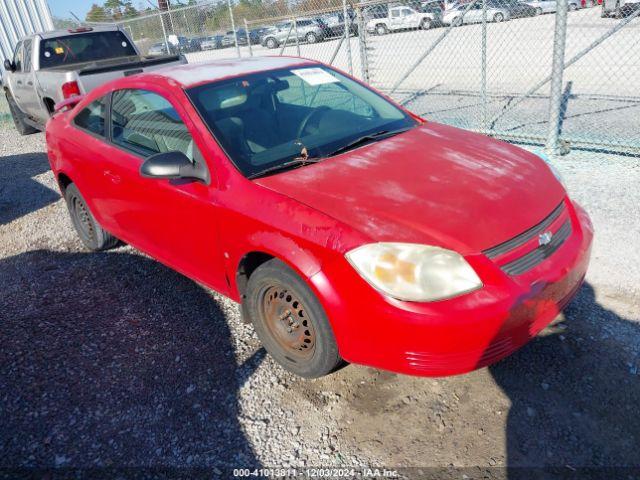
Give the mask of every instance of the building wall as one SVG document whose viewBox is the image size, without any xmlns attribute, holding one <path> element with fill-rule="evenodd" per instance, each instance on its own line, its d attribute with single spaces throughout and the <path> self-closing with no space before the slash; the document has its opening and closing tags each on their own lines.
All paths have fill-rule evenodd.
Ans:
<svg viewBox="0 0 640 480">
<path fill-rule="evenodd" d="M 25 35 L 31 33 L 39 31 L 53 30 L 53 20 L 48 6 L 45 0 L 0 0 L 0 64 L 4 62 L 4 59 L 12 57 L 14 48 L 18 40 Z"/>
</svg>

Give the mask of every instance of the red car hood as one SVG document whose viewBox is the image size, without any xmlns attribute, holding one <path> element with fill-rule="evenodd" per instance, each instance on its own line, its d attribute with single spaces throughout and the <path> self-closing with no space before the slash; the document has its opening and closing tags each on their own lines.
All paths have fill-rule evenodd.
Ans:
<svg viewBox="0 0 640 480">
<path fill-rule="evenodd" d="M 434 123 L 428 123 L 404 133 L 325 160 L 319 163 L 257 180 L 258 184 L 302 202 L 360 231 L 375 241 L 411 242 L 442 246 L 466 254 L 487 249 L 511 238 L 540 222 L 562 201 L 565 191 L 545 163 L 535 155 L 509 144 L 476 134 Z"/>
</svg>

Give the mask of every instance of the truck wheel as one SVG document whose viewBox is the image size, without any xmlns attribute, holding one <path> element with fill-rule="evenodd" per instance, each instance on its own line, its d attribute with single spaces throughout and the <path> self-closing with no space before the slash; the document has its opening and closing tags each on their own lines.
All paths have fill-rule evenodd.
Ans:
<svg viewBox="0 0 640 480">
<path fill-rule="evenodd" d="M 25 115 L 23 113 L 15 102 L 12 96 L 7 92 L 5 94 L 14 123 L 16 129 L 20 135 L 28 135 L 33 134 L 39 132 L 39 130 L 28 124 L 24 122 Z"/>
<path fill-rule="evenodd" d="M 388 33 L 388 29 L 386 25 L 382 24 L 380 24 L 376 26 L 376 34 L 379 35 L 385 35 Z"/>
<path fill-rule="evenodd" d="M 431 23 L 430 19 L 426 18 L 424 18 L 421 22 L 419 28 L 423 30 L 427 30 L 431 28 Z"/>
<path fill-rule="evenodd" d="M 258 267 L 248 280 L 246 301 L 247 311 L 252 321 L 257 334 L 266 350 L 283 368 L 302 377 L 315 378 L 328 374 L 337 369 L 343 362 L 339 355 L 334 336 L 326 315 L 316 296 L 302 279 L 292 270 L 282 262 L 274 258 Z"/>
<path fill-rule="evenodd" d="M 98 223 L 90 211 L 84 199 L 75 185 L 71 182 L 64 191 L 64 196 L 72 222 L 77 233 L 83 243 L 89 250 L 96 251 L 106 250 L 118 246 L 119 240 L 103 229 Z"/>
<path fill-rule="evenodd" d="M 277 48 L 278 44 L 278 42 L 273 38 L 269 38 L 266 40 L 266 44 L 267 48 L 272 49 L 273 49 Z"/>
</svg>

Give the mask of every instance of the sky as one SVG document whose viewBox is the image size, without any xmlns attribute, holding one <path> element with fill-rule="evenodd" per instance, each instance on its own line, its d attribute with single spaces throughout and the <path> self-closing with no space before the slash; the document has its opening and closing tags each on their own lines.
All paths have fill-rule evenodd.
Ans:
<svg viewBox="0 0 640 480">
<path fill-rule="evenodd" d="M 103 4 L 103 2 L 99 0 L 98 1 L 86 0 L 48 0 L 48 2 L 52 15 L 56 17 L 67 18 L 71 17 L 69 12 L 71 11 L 80 18 L 84 19 L 86 14 L 89 10 L 93 3 Z"/>
</svg>

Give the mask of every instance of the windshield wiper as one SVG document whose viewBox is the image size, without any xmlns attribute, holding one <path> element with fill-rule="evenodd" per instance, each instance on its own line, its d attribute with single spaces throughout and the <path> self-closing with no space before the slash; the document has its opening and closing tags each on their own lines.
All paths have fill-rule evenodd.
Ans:
<svg viewBox="0 0 640 480">
<path fill-rule="evenodd" d="M 322 159 L 318 158 L 303 158 L 299 157 L 292 160 L 265 169 L 250 175 L 246 178 L 253 179 L 269 174 L 311 164 L 319 162 Z"/>
<path fill-rule="evenodd" d="M 356 148 L 363 145 L 376 141 L 382 140 L 407 131 L 413 127 L 408 127 L 391 131 L 387 130 L 383 130 L 370 134 L 365 135 L 356 139 L 324 156 L 325 158 L 337 155 Z"/>
</svg>

